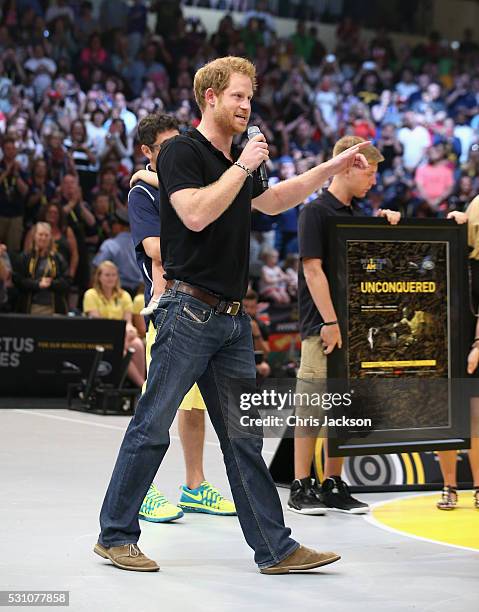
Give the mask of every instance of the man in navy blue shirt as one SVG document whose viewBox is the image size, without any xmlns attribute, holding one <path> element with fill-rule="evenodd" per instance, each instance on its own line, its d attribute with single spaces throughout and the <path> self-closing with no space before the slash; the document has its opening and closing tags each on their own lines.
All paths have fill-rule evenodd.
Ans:
<svg viewBox="0 0 479 612">
<path fill-rule="evenodd" d="M 156 172 L 156 160 L 162 143 L 170 138 L 179 134 L 177 121 L 174 117 L 164 114 L 151 114 L 142 119 L 138 126 L 138 137 L 143 153 L 149 161 L 146 170 L 137 172 L 131 180 L 132 187 L 128 195 L 128 207 L 131 231 L 137 262 L 144 278 L 146 307 L 141 313 L 150 316 L 154 311 L 165 286 L 164 273 L 161 261 L 159 201 L 158 178 Z M 186 468 L 186 484 L 182 486 L 182 494 L 178 506 L 171 505 L 152 483 L 139 512 L 140 518 L 155 522 L 167 522 L 182 517 L 184 511 L 197 511 L 217 515 L 235 515 L 236 511 L 234 504 L 220 495 L 210 493 L 217 490 L 206 481 L 203 471 L 203 454 L 205 430 L 205 404 L 196 383 L 186 395 L 181 403 L 178 423 L 180 438 L 183 446 Z M 147 364 L 150 360 L 150 350 L 155 338 L 156 330 L 151 319 L 148 324 L 147 345 Z"/>
</svg>

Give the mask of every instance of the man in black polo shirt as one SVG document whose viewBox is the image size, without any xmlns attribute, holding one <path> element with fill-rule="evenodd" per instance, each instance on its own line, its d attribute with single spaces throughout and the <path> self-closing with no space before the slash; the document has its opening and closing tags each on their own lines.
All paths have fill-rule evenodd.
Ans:
<svg viewBox="0 0 479 612">
<path fill-rule="evenodd" d="M 363 198 L 375 183 L 378 164 L 384 159 L 375 146 L 369 145 L 361 151 L 369 163 L 367 168 L 349 168 L 335 175 L 328 190 L 323 191 L 320 197 L 305 206 L 300 213 L 298 225 L 299 248 L 301 261 L 298 276 L 298 290 L 300 330 L 302 340 L 300 368 L 297 375 L 298 379 L 297 392 L 307 392 L 309 381 L 314 380 L 316 385 L 327 378 L 327 357 L 336 347 L 341 348 L 341 335 L 334 306 L 331 299 L 328 277 L 329 254 L 327 249 L 328 239 L 327 218 L 333 216 L 353 217 L 359 214 L 355 207 L 354 198 Z M 301 514 L 318 515 L 325 514 L 328 509 L 354 514 L 362 514 L 368 511 L 368 505 L 353 498 L 341 478 L 343 458 L 329 457 L 325 438 L 325 478 L 321 488 L 310 476 L 317 436 L 311 429 L 298 428 L 295 434 L 295 479 L 292 484 L 287 509 Z M 364 141 L 361 137 L 345 136 L 338 141 L 334 147 L 333 156 L 339 155 L 348 148 Z M 393 225 L 400 221 L 400 213 L 382 209 L 379 213 Z M 295 412 L 304 418 L 310 416 L 311 409 L 298 406 Z"/>
<path fill-rule="evenodd" d="M 167 288 L 154 312 L 156 335 L 146 387 L 123 441 L 101 512 L 101 533 L 94 551 L 120 568 L 139 571 L 157 571 L 159 567 L 136 547 L 140 534 L 138 510 L 169 445 L 169 429 L 181 400 L 193 383 L 197 381 L 219 439 L 241 527 L 247 542 L 255 552 L 255 560 L 262 573 L 277 574 L 299 569 L 311 569 L 340 559 L 336 553 L 321 553 L 299 545 L 285 526 L 279 496 L 261 455 L 262 441 L 258 436 L 231 437 L 227 423 L 228 379 L 256 379 L 250 319 L 241 309 L 241 301 L 247 290 L 251 205 L 267 214 L 277 214 L 300 203 L 330 176 L 352 166 L 367 167 L 367 162 L 360 152 L 366 145 L 358 145 L 302 175 L 280 183 L 264 192 L 255 171 L 268 157 L 268 147 L 262 134 L 253 137 L 241 152 L 232 145 L 233 136 L 245 132 L 248 123 L 255 80 L 255 67 L 243 58 L 227 57 L 212 61 L 196 72 L 194 84 L 195 96 L 203 115 L 198 129 L 170 140 L 161 149 L 157 163 L 160 187 L 161 250 Z"/>
</svg>

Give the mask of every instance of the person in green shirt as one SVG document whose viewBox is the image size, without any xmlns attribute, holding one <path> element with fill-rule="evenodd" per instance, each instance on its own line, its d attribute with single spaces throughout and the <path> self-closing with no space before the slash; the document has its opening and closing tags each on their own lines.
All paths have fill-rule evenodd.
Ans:
<svg viewBox="0 0 479 612">
<path fill-rule="evenodd" d="M 306 25 L 304 21 L 298 21 L 297 23 L 296 32 L 291 37 L 294 47 L 295 54 L 303 58 L 306 63 L 310 63 L 311 56 L 316 43 L 315 39 L 306 31 Z"/>
</svg>

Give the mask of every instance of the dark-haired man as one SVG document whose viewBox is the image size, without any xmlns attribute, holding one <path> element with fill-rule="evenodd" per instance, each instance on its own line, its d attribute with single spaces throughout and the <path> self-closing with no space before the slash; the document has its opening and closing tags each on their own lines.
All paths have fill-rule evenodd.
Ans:
<svg viewBox="0 0 479 612">
<path fill-rule="evenodd" d="M 177 120 L 170 115 L 157 113 L 143 117 L 138 126 L 138 139 L 143 153 L 149 161 L 147 168 L 136 173 L 132 178 L 132 187 L 128 195 L 128 206 L 131 231 L 137 262 L 143 276 L 145 288 L 145 302 L 147 306 L 141 313 L 148 316 L 152 315 L 164 290 L 165 283 L 161 257 L 158 178 L 156 172 L 156 162 L 160 148 L 165 141 L 179 134 Z M 139 518 L 154 522 L 167 522 L 175 520 L 183 516 L 183 512 L 202 512 L 214 515 L 234 515 L 236 511 L 233 503 L 221 495 L 205 478 L 203 470 L 203 455 L 205 432 L 205 404 L 196 383 L 188 392 L 181 403 L 178 424 L 179 433 L 183 448 L 186 470 L 186 483 L 181 488 L 182 493 L 178 506 L 171 504 L 152 482 L 139 512 Z M 149 364 L 151 347 L 155 339 L 156 331 L 152 319 L 149 320 L 147 336 L 147 364 Z"/>
<path fill-rule="evenodd" d="M 166 114 L 152 114 L 143 118 L 139 123 L 137 135 L 143 153 L 149 161 L 145 170 L 141 170 L 135 173 L 130 182 L 131 189 L 128 195 L 129 214 L 132 220 L 134 244 L 138 263 L 143 275 L 147 275 L 145 285 L 145 308 L 142 312 L 143 315 L 151 315 L 164 289 L 163 269 L 161 261 L 160 239 L 158 181 L 156 173 L 156 160 L 162 144 L 170 138 L 179 134 L 178 123 L 174 117 Z"/>
</svg>

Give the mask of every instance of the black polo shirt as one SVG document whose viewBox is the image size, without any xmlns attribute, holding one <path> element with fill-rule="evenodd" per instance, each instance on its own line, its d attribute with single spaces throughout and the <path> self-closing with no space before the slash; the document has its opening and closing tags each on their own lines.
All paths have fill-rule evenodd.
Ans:
<svg viewBox="0 0 479 612">
<path fill-rule="evenodd" d="M 302 339 L 316 335 L 320 332 L 320 326 L 323 320 L 315 304 L 308 288 L 304 274 L 302 262 L 304 258 L 317 258 L 322 260 L 322 266 L 328 279 L 329 256 L 328 249 L 328 227 L 327 218 L 333 216 L 351 217 L 360 215 L 353 200 L 352 206 L 346 206 L 328 191 L 324 190 L 322 194 L 314 201 L 305 205 L 300 212 L 298 222 L 298 233 L 300 262 L 298 276 L 299 327 Z"/>
<path fill-rule="evenodd" d="M 183 224 L 170 202 L 171 194 L 183 189 L 204 187 L 216 182 L 233 163 L 217 149 L 196 129 L 187 134 L 174 137 L 162 146 L 157 162 L 160 192 L 161 251 L 166 280 L 177 279 L 207 290 L 230 300 L 241 300 L 247 292 L 251 213 L 251 200 L 261 194 L 263 189 L 257 176 L 247 178 L 235 199 L 222 215 L 200 232 L 193 232 Z M 239 147 L 233 146 L 231 152 L 233 160 L 238 159 L 240 151 Z"/>
</svg>

